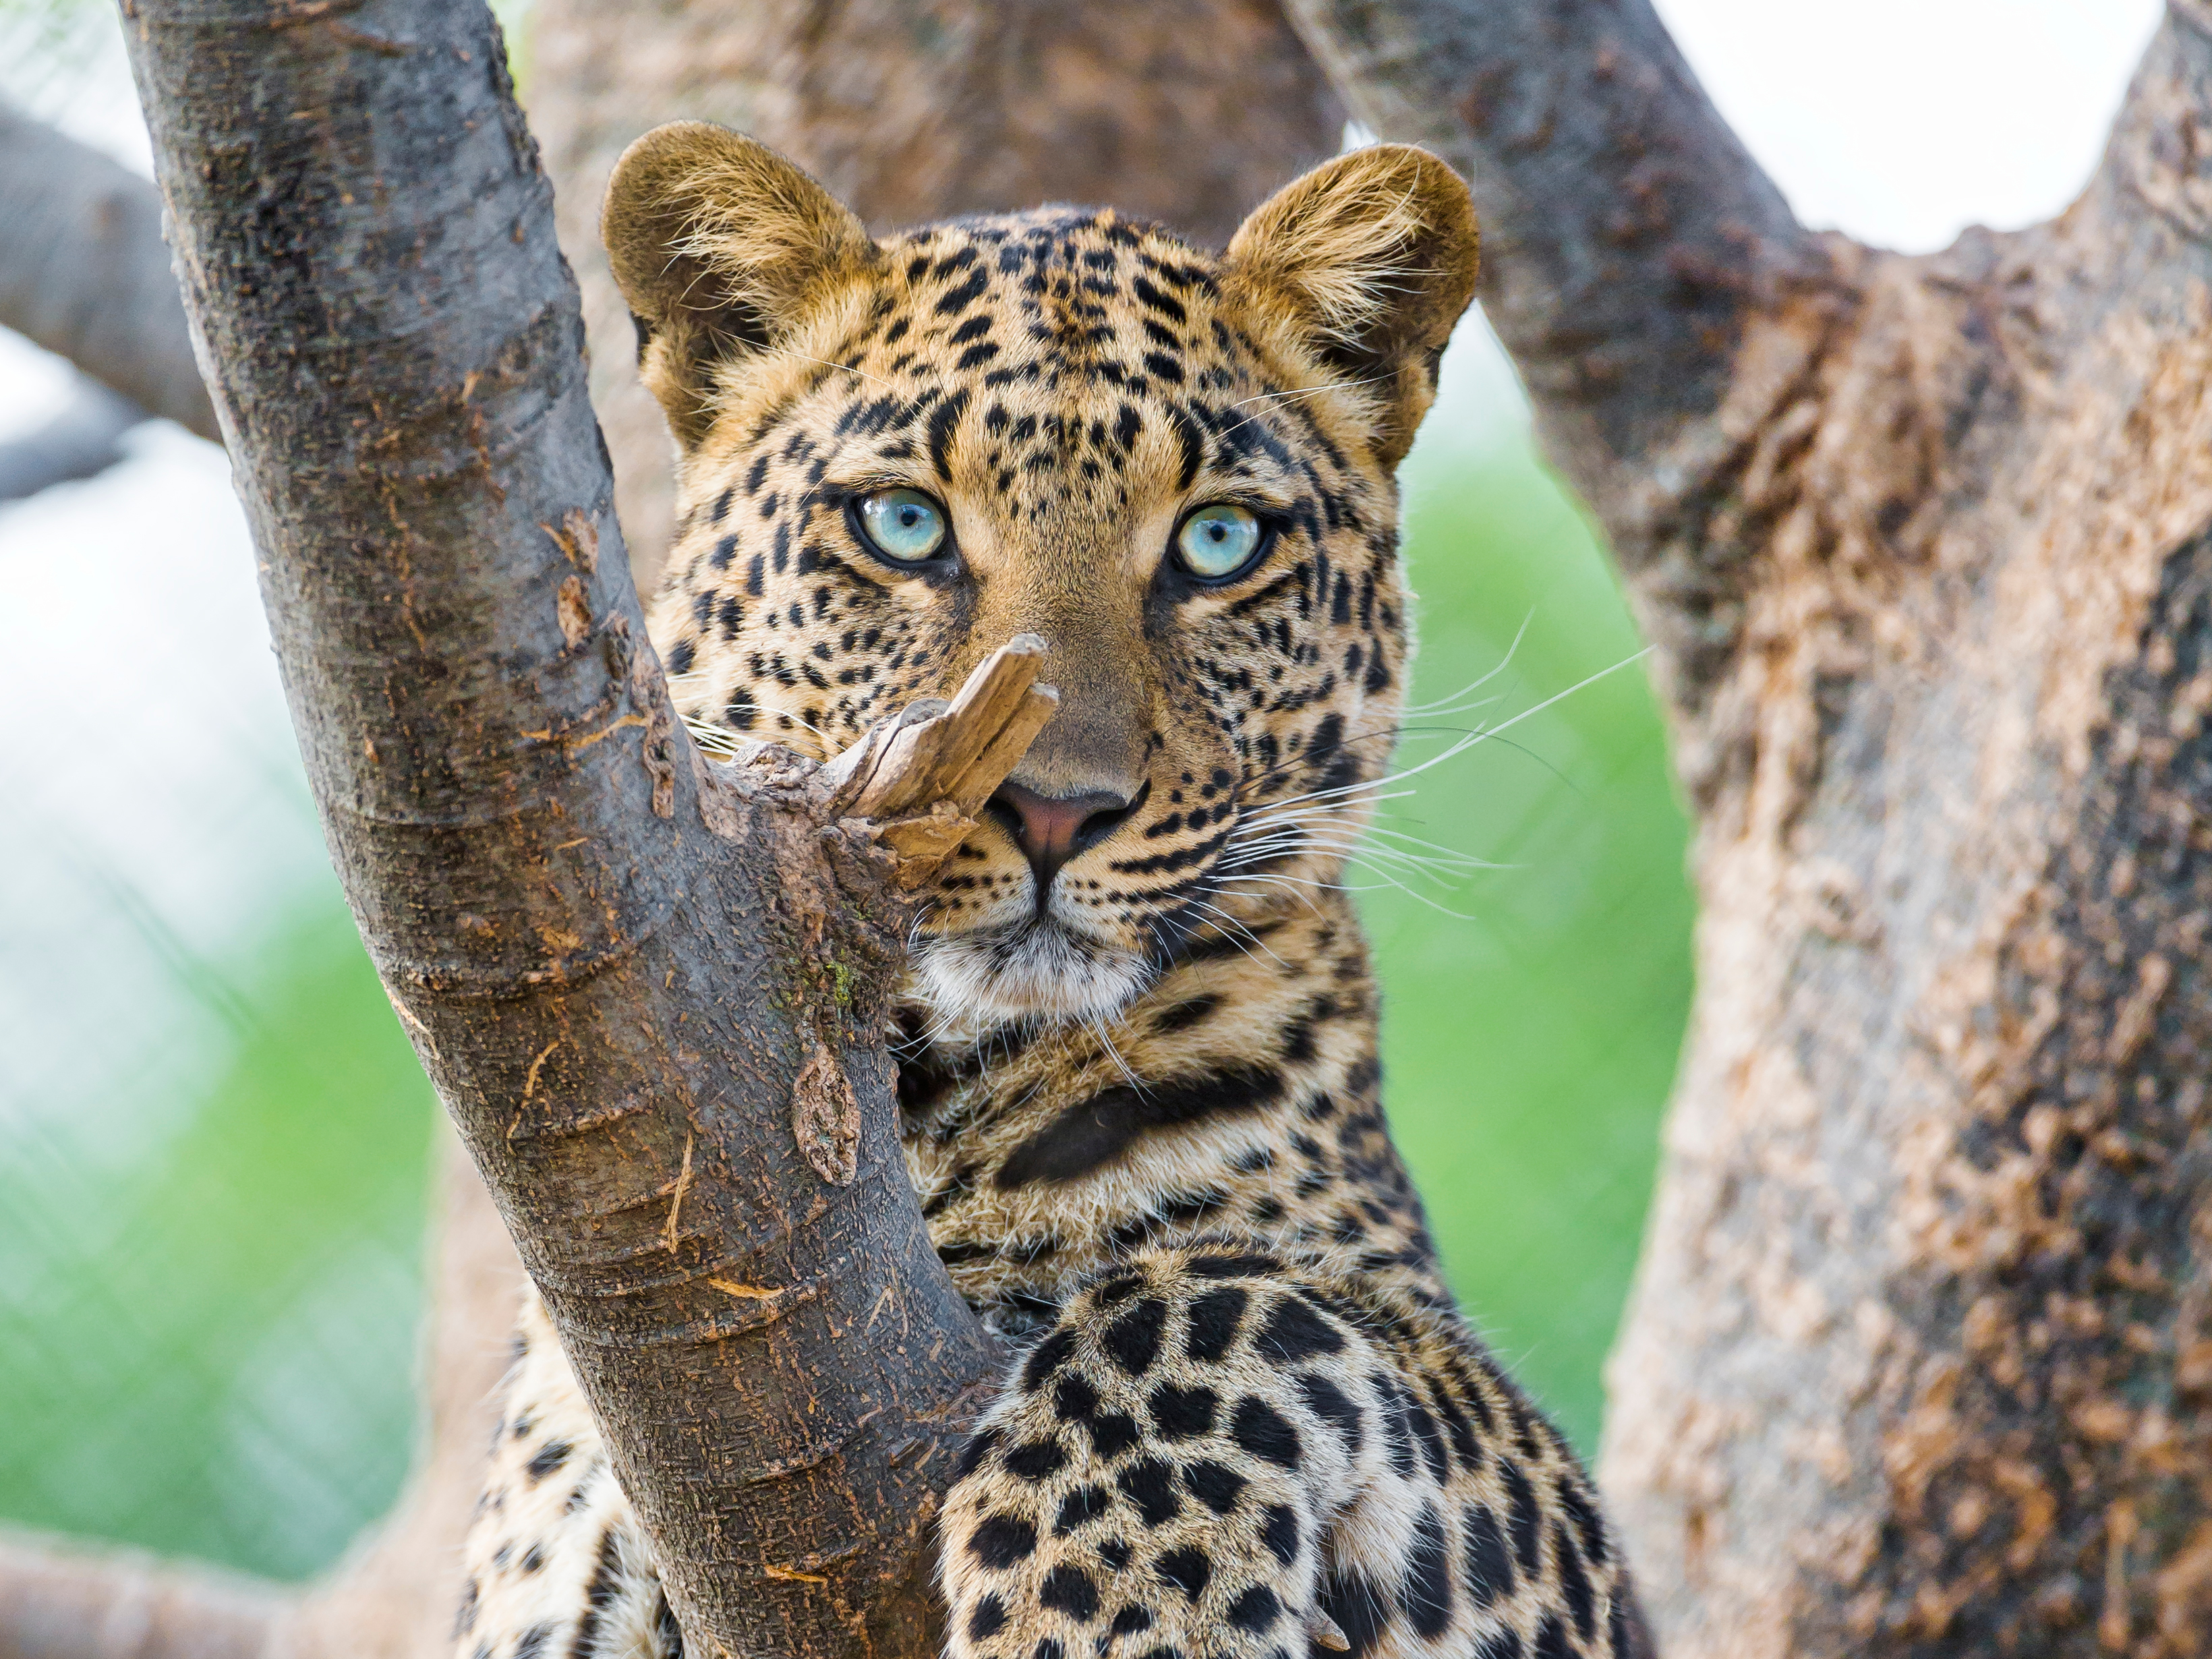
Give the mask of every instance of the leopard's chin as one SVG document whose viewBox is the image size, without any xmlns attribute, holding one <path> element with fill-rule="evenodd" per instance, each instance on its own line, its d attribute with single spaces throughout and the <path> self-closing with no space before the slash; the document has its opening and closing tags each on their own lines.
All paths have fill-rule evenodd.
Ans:
<svg viewBox="0 0 2212 1659">
<path fill-rule="evenodd" d="M 912 969 L 911 991 L 949 1029 L 981 1030 L 1017 1022 L 1072 1023 L 1112 1018 L 1148 988 L 1156 972 L 1146 953 L 1074 930 L 1049 916 L 957 933 L 926 936 L 919 942 Z"/>
</svg>

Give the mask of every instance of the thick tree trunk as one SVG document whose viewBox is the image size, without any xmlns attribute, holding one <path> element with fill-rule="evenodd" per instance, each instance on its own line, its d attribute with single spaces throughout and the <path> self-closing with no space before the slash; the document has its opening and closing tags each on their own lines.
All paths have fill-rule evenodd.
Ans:
<svg viewBox="0 0 2212 1659">
<path fill-rule="evenodd" d="M 1973 233 L 1942 256 L 1907 259 L 1801 234 L 1701 97 L 1645 3 L 1296 3 L 1356 112 L 1387 137 L 1427 141 L 1470 170 L 1485 216 L 1493 320 L 1525 371 L 1549 447 L 1603 518 L 1659 658 L 1681 775 L 1698 813 L 1699 994 L 1638 1291 L 1616 1357 L 1603 1475 L 1671 1655 L 2212 1652 L 2212 7 L 2173 0 L 2089 192 L 2060 221 L 2014 236 Z"/>
<path fill-rule="evenodd" d="M 878 229 L 970 212 L 1017 210 L 1050 201 L 1100 202 L 1163 220 L 1218 246 L 1272 190 L 1338 149 L 1343 117 L 1334 94 L 1272 0 L 1120 0 L 1077 6 L 1058 0 L 678 0 L 644 8 L 607 0 L 544 0 L 532 27 L 530 106 L 556 185 L 562 245 L 579 277 L 592 349 L 592 394 L 614 457 L 619 512 L 641 586 L 649 589 L 669 538 L 671 450 L 663 413 L 636 380 L 632 326 L 599 241 L 599 205 L 615 160 L 633 138 L 672 118 L 707 119 L 744 131 L 792 155 Z"/>
</svg>

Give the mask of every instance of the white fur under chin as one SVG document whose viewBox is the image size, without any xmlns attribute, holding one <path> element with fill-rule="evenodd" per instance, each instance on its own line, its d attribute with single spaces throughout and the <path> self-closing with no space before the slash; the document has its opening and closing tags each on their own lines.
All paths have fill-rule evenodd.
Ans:
<svg viewBox="0 0 2212 1659">
<path fill-rule="evenodd" d="M 1081 939 L 1054 922 L 1023 922 L 1012 927 L 922 939 L 916 952 L 911 983 L 916 994 L 949 1029 L 983 1030 L 1020 1020 L 1077 1021 L 1112 1018 L 1148 987 L 1153 970 L 1140 954 Z"/>
</svg>

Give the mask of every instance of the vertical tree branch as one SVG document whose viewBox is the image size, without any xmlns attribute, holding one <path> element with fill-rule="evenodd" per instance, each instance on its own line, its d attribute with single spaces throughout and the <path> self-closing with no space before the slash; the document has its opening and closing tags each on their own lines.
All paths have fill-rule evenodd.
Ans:
<svg viewBox="0 0 2212 1659">
<path fill-rule="evenodd" d="M 899 928 L 884 857 L 823 821 L 831 810 L 801 765 L 721 775 L 701 762 L 675 721 L 623 559 L 605 456 L 587 404 L 576 294 L 553 240 L 551 196 L 507 85 L 502 43 L 483 6 L 380 0 L 336 9 L 222 0 L 138 0 L 125 18 L 186 289 L 254 536 L 286 690 L 333 854 L 373 957 L 545 1297 L 655 1546 L 678 1611 L 702 1651 L 821 1654 L 924 1646 L 925 1540 L 969 1393 L 994 1354 L 929 1248 L 896 1143 L 881 1018 Z M 793 1138 L 791 1086 L 819 1050 L 839 1057 L 862 1110 L 854 1180 L 826 1184 Z"/>
</svg>

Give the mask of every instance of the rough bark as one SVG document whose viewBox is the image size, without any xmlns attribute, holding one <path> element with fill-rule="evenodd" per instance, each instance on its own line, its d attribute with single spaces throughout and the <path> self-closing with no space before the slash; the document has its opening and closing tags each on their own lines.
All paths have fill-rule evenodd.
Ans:
<svg viewBox="0 0 2212 1659">
<path fill-rule="evenodd" d="M 375 0 L 342 8 L 219 0 L 136 0 L 125 19 L 184 283 L 257 550 L 277 656 L 330 848 L 371 953 L 560 1330 L 698 1652 L 804 1654 L 922 1650 L 928 1527 L 974 1387 L 996 1357 L 931 1251 L 896 1140 L 882 1001 L 898 954 L 897 860 L 852 823 L 812 769 L 772 750 L 750 769 L 710 766 L 677 723 L 637 609 L 588 399 L 576 292 L 554 241 L 551 204 L 489 12 L 440 0 Z M 850 1184 L 823 1179 L 793 1129 L 794 1080 L 828 1067 L 851 1093 L 860 1121 Z"/>
<path fill-rule="evenodd" d="M 99 153 L 0 101 L 0 323 L 66 358 L 149 413 L 172 419 L 204 438 L 218 439 L 214 415 L 199 375 L 161 228 L 160 201 L 152 185 Z"/>
<path fill-rule="evenodd" d="M 1300 20 L 1363 119 L 1471 166 L 1487 235 L 1493 319 L 1525 373 L 1551 452 L 1599 511 L 1659 659 L 1680 771 L 1696 811 L 1699 988 L 1644 1263 L 1613 1370 L 1604 1477 L 1671 1655 L 2198 1654 L 2212 1650 L 2212 1177 L 2204 1073 L 2212 1054 L 2212 8 L 2173 0 L 2087 194 L 2056 222 L 1911 259 L 1799 232 L 1698 94 L 1645 3 L 1297 3 Z"/>
<path fill-rule="evenodd" d="M 1340 147 L 1341 109 L 1273 0 L 672 0 L 647 8 L 605 0 L 544 0 L 531 29 L 529 102 L 557 190 L 562 244 L 580 278 L 592 349 L 592 394 L 614 455 L 619 511 L 641 585 L 649 588 L 669 537 L 669 441 L 661 410 L 636 381 L 632 326 L 599 243 L 599 205 L 615 160 L 631 140 L 668 119 L 703 118 L 746 131 L 792 155 L 878 229 L 963 213 L 1021 209 L 1049 201 L 1103 202 L 1162 220 L 1218 246 L 1270 191 Z"/>
</svg>

